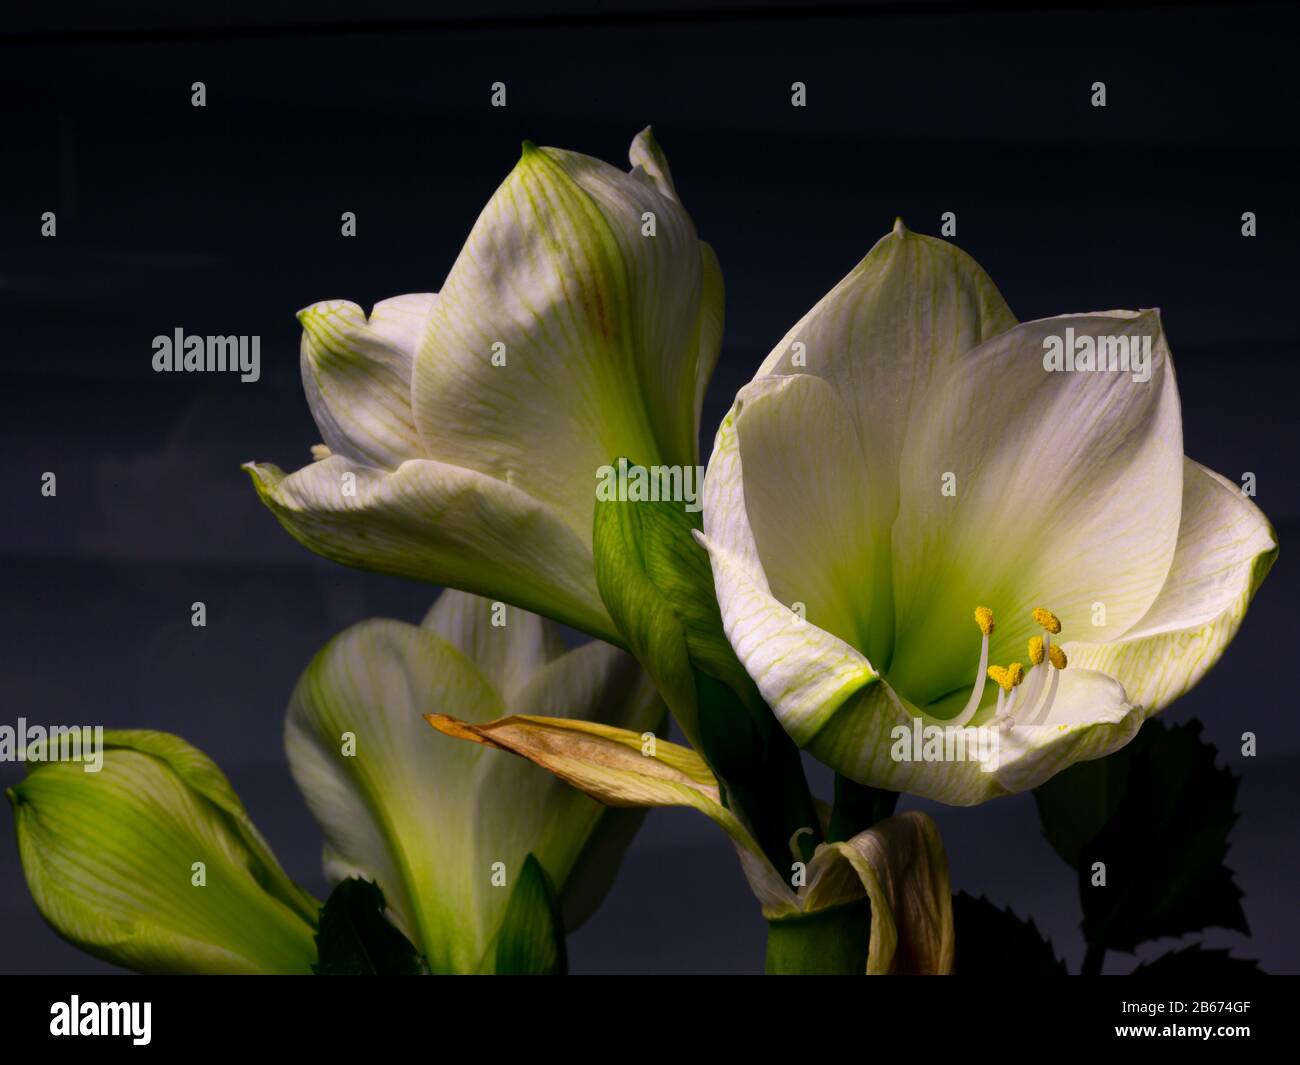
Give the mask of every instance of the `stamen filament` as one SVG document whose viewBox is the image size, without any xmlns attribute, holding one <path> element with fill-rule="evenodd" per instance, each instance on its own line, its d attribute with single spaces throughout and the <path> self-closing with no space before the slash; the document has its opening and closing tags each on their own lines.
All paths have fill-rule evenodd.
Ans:
<svg viewBox="0 0 1300 1065">
<path fill-rule="evenodd" d="M 961 712 L 949 722 L 950 726 L 960 728 L 967 725 L 978 709 L 984 693 L 989 652 L 989 636 L 994 627 L 992 611 L 984 606 L 975 609 L 975 620 L 982 633 L 980 657 L 973 688 L 967 703 Z"/>
<path fill-rule="evenodd" d="M 1047 694 L 1040 709 L 1027 724 L 1034 725 L 1041 725 L 1046 722 L 1055 699 L 1059 682 L 1060 670 L 1053 667 L 1050 671 L 1052 675 L 1049 684 Z"/>
<path fill-rule="evenodd" d="M 1032 715 L 1039 702 L 1047 683 L 1046 673 L 1051 671 L 1049 663 L 1051 644 L 1051 632 L 1045 632 L 1042 637 L 1035 637 L 1030 640 L 1030 658 L 1035 664 L 1028 681 L 1024 698 L 1022 703 L 1027 715 Z M 1041 653 L 1035 644 L 1041 639 Z"/>
</svg>

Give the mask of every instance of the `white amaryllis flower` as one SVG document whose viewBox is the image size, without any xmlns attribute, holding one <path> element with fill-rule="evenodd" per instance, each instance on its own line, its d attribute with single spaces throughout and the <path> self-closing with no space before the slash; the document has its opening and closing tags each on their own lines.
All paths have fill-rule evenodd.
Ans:
<svg viewBox="0 0 1300 1065">
<path fill-rule="evenodd" d="M 521 160 L 485 207 L 439 293 L 402 296 L 378 304 L 369 318 L 354 302 L 330 300 L 303 310 L 302 370 L 307 397 L 324 442 L 315 463 L 287 476 L 274 465 L 248 463 L 258 494 L 291 534 L 311 549 L 335 561 L 457 587 L 519 605 L 610 640 L 619 638 L 597 592 L 591 546 L 598 470 L 622 455 L 641 463 L 692 467 L 697 463 L 700 405 L 721 344 L 723 290 L 716 259 L 678 200 L 665 158 L 647 128 L 632 142 L 630 173 L 581 154 L 526 144 Z"/>
<path fill-rule="evenodd" d="M 425 725 L 424 714 L 453 712 L 484 723 L 511 709 L 559 715 L 574 713 L 639 733 L 664 727 L 667 710 L 632 656 L 596 640 L 566 653 L 556 626 L 534 615 L 456 591 L 445 591 L 420 627 L 390 620 L 369 620 L 345 630 L 317 654 L 294 690 L 284 734 L 292 774 L 325 835 L 325 871 L 332 884 L 355 875 L 379 883 L 393 921 L 423 951 L 434 973 L 493 972 L 496 940 L 514 884 L 531 852 L 556 885 L 566 927 L 575 928 L 605 894 L 638 821 L 635 814 L 607 809 L 535 766 L 441 736 Z"/>
<path fill-rule="evenodd" d="M 1276 554 L 1275 536 L 1264 516 L 1234 483 L 1185 457 L 1174 373 L 1158 311 L 1106 311 L 1017 324 L 993 283 L 972 259 L 948 243 L 908 233 L 900 224 L 774 348 L 721 425 L 704 486 L 704 530 L 726 633 L 737 654 L 793 740 L 836 770 L 861 783 L 964 805 L 1031 788 L 1076 761 L 1103 756 L 1128 742 L 1143 721 L 1189 689 L 1221 655 Z M 985 730 L 986 744 L 898 742 L 918 728 Z"/>
</svg>

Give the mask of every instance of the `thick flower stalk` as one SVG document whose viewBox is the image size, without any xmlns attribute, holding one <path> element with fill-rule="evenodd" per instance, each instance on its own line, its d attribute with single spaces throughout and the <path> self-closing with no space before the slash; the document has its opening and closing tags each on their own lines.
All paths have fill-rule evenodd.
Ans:
<svg viewBox="0 0 1300 1065">
<path fill-rule="evenodd" d="M 1128 742 L 1141 724 L 1195 684 L 1223 653 L 1276 554 L 1276 538 L 1265 517 L 1235 483 L 1185 457 L 1174 370 L 1158 311 L 1108 311 L 1017 323 L 991 281 L 972 259 L 948 243 L 907 232 L 900 224 L 783 338 L 738 397 L 719 431 L 705 483 L 704 534 L 727 638 L 783 726 L 798 745 L 856 782 L 965 805 L 1034 787 L 1075 761 L 1103 756 Z"/>
<path fill-rule="evenodd" d="M 89 774 L 76 762 L 39 763 L 7 793 L 14 811 L 19 851 L 28 886 L 43 917 L 59 935 L 96 957 L 145 973 L 308 974 L 316 958 L 315 931 L 319 903 L 286 876 L 219 768 L 201 752 L 173 735 L 146 731 L 105 731 L 103 771 Z"/>
<path fill-rule="evenodd" d="M 701 401 L 719 352 L 724 291 L 716 259 L 678 200 L 665 159 L 647 128 L 632 142 L 630 173 L 581 154 L 526 144 L 520 161 L 484 209 L 439 293 L 402 296 L 377 304 L 369 318 L 357 304 L 333 299 L 304 309 L 301 360 L 305 391 L 323 440 L 316 462 L 288 476 L 273 464 L 247 464 L 258 493 L 289 532 L 311 549 L 335 561 L 451 586 L 521 606 L 615 642 L 620 638 L 597 592 L 592 555 L 593 514 L 599 472 L 619 454 L 695 474 Z"/>
<path fill-rule="evenodd" d="M 484 724 L 512 709 L 551 715 L 580 715 L 639 735 L 664 729 L 666 709 L 634 658 L 598 641 L 565 652 L 556 626 L 529 613 L 451 590 L 440 597 L 421 626 L 376 619 L 348 628 L 321 650 L 300 679 L 290 704 L 284 735 L 292 773 L 325 835 L 325 871 L 332 883 L 354 876 L 377 882 L 387 902 L 390 918 L 423 953 L 434 973 L 493 972 L 502 954 L 498 938 L 511 896 L 531 853 L 558 892 L 564 928 L 571 931 L 600 902 L 641 819 L 640 811 L 610 810 L 533 765 L 441 736 L 425 725 L 424 716 L 451 712 Z"/>
</svg>

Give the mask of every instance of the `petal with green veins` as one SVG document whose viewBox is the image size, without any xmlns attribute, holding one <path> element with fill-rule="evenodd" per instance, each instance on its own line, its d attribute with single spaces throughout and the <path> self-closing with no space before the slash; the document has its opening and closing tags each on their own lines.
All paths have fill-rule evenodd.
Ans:
<svg viewBox="0 0 1300 1065">
<path fill-rule="evenodd" d="M 564 653 L 564 644 L 557 627 L 531 612 L 464 593 L 443 593 L 424 617 L 422 627 L 434 632 L 468 658 L 501 695 L 504 705 L 515 706 L 521 692 L 539 672 Z"/>
<path fill-rule="evenodd" d="M 921 399 L 934 384 L 955 374 L 961 358 L 973 348 L 1017 324 L 992 280 L 972 258 L 948 242 L 909 232 L 899 220 L 893 231 L 876 243 L 867 256 L 788 332 L 763 362 L 755 378 L 776 374 L 810 374 L 825 378 L 850 413 L 862 443 L 862 459 L 858 474 L 867 486 L 868 508 L 860 517 L 867 539 L 876 553 L 876 570 L 888 566 L 892 526 L 899 508 L 901 453 L 911 434 L 926 431 L 930 416 Z M 865 572 L 859 586 L 870 586 L 872 635 L 863 649 L 874 662 L 885 663 L 892 652 L 893 620 L 891 589 L 888 573 Z"/>
<path fill-rule="evenodd" d="M 310 305 L 297 315 L 303 327 L 301 362 L 304 390 L 324 442 L 332 453 L 369 465 L 393 470 L 405 460 L 424 456 L 411 408 L 410 385 L 415 347 L 436 296 L 432 294 L 415 294 L 391 298 L 376 305 L 369 319 L 358 305 L 340 299 Z"/>
<path fill-rule="evenodd" d="M 401 297 L 379 304 L 368 321 L 356 305 L 332 300 L 304 311 L 303 381 L 327 448 L 339 462 L 287 476 L 270 464 L 248 464 L 262 499 L 300 543 L 336 561 L 460 588 L 542 613 L 617 644 L 619 638 L 595 589 L 591 543 L 598 472 L 618 454 L 636 455 L 641 462 L 690 468 L 698 460 L 698 427 L 704 392 L 720 351 L 724 292 L 716 258 L 677 199 L 664 155 L 647 128 L 633 141 L 630 173 L 575 153 L 526 145 L 523 157 L 483 210 L 439 295 Z M 340 500 L 334 481 L 346 473 L 365 483 L 352 501 Z M 389 472 L 388 480 L 360 472 L 369 466 Z"/>
<path fill-rule="evenodd" d="M 1131 704 L 1120 684 L 1105 674 L 1071 666 L 1059 674 L 1059 687 L 1048 717 L 1042 724 L 1015 724 L 1007 733 L 999 730 L 986 706 L 973 727 L 957 730 L 910 704 L 883 679 L 863 687 L 828 718 L 823 729 L 802 745 L 815 757 L 858 782 L 885 789 L 919 795 L 952 805 L 972 805 L 1033 788 L 1075 762 L 1102 757 L 1120 748 L 1136 734 L 1143 718 L 1142 707 Z M 918 756 L 911 736 L 915 728 L 945 730 L 943 751 L 934 758 L 922 746 Z"/>
<path fill-rule="evenodd" d="M 502 711 L 500 696 L 465 657 L 432 632 L 394 621 L 378 620 L 358 624 L 338 635 L 314 658 L 294 690 L 285 725 L 285 743 L 292 775 L 325 835 L 326 872 L 333 883 L 354 875 L 377 882 L 387 901 L 389 917 L 425 954 L 434 972 L 472 971 L 489 940 L 488 895 L 476 889 L 479 873 L 467 856 L 474 853 L 473 818 L 442 812 L 471 793 L 479 759 L 472 752 L 433 742 L 420 728 L 420 714 L 430 705 L 455 705 L 468 715 L 489 719 Z"/>
<path fill-rule="evenodd" d="M 535 767 L 441 737 L 423 723 L 423 715 L 453 710 L 471 720 L 488 721 L 503 713 L 508 703 L 497 682 L 512 686 L 510 705 L 534 706 L 601 715 L 617 723 L 653 729 L 662 723 L 665 709 L 630 657 L 612 647 L 594 643 L 543 662 L 558 645 L 555 632 L 542 632 L 518 611 L 507 612 L 505 627 L 493 626 L 492 603 L 448 590 L 452 602 L 434 610 L 424 628 L 378 619 L 347 629 L 316 656 L 295 689 L 286 724 L 286 746 L 293 774 L 326 836 L 326 870 L 332 881 L 355 874 L 378 882 L 395 923 L 423 950 L 434 972 L 476 972 L 483 966 L 524 859 L 533 852 L 566 899 L 586 897 L 565 907 L 575 922 L 591 904 L 591 885 L 572 883 L 575 873 L 600 876 L 599 890 L 609 887 L 609 863 L 592 862 L 591 847 L 612 845 L 596 833 L 609 811 Z M 504 643 L 500 654 L 486 648 L 494 637 Z M 627 840 L 614 838 L 616 860 Z M 516 665 L 502 660 L 511 653 L 520 656 Z"/>
<path fill-rule="evenodd" d="M 968 690 L 980 638 L 969 617 L 977 604 L 991 607 L 998 623 L 990 641 L 990 662 L 1013 661 L 1023 656 L 1028 638 L 1040 631 L 1030 614 L 1038 606 L 1049 606 L 1069 636 L 1088 630 L 1104 639 L 1120 636 L 1144 615 L 1166 582 L 1177 541 L 1181 510 L 1183 459 L 1179 400 L 1158 313 L 1146 311 L 1072 315 L 1024 323 L 968 353 L 959 371 L 936 383 L 924 399 L 930 420 L 911 434 L 901 456 L 901 502 L 893 534 L 896 651 L 883 670 L 893 686 L 918 705 L 926 705 L 958 689 Z M 1151 346 L 1150 380 L 1139 382 L 1128 372 L 1050 372 L 1043 367 L 1045 343 L 1069 335 L 1101 345 L 1104 337 Z M 1094 603 L 1105 603 L 1106 626 L 1093 628 Z M 940 491 L 946 474 L 955 476 L 955 495 Z"/>
<path fill-rule="evenodd" d="M 289 475 L 271 464 L 245 465 L 263 502 L 295 538 L 315 552 L 342 564 L 450 585 L 534 611 L 617 643 L 619 637 L 598 595 L 590 549 L 556 514 L 522 489 L 473 471 L 431 460 L 409 460 L 390 473 L 353 464 L 343 456 L 332 456 Z"/>
<path fill-rule="evenodd" d="M 620 453 L 678 465 L 693 465 L 697 453 L 695 413 L 702 319 L 706 321 L 704 255 L 688 214 L 641 172 L 626 173 L 593 158 L 556 149 L 527 147 L 518 165 L 485 208 L 444 284 L 416 358 L 413 386 L 415 418 L 429 455 L 516 484 L 557 512 L 586 544 L 590 542 L 596 471 Z M 655 215 L 655 235 L 643 235 L 643 214 Z M 493 364 L 493 345 L 502 345 L 504 364 Z"/>
<path fill-rule="evenodd" d="M 1172 564 L 1163 588 L 1144 616 L 1118 639 L 1107 644 L 1068 639 L 1064 646 L 1072 666 L 1101 670 L 1117 678 L 1149 717 L 1189 690 L 1216 663 L 1240 627 L 1249 604 L 1277 555 L 1277 536 L 1259 508 L 1242 493 L 1241 487 L 1188 458 L 1184 460 L 1182 518 Z"/>
<path fill-rule="evenodd" d="M 309 974 L 316 957 L 314 930 L 319 903 L 287 878 L 220 769 L 205 754 L 173 735 L 148 731 L 105 731 L 102 770 L 89 774 L 79 762 L 38 763 L 8 793 L 14 811 L 19 850 L 29 889 L 45 920 L 62 936 L 93 955 L 144 973 L 236 973 Z"/>
</svg>

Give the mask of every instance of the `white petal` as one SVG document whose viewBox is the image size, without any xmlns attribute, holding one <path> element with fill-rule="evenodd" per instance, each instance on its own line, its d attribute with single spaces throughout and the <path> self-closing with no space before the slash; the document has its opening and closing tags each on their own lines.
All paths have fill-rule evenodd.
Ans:
<svg viewBox="0 0 1300 1065">
<path fill-rule="evenodd" d="M 622 455 L 641 463 L 694 464 L 697 452 L 695 413 L 701 362 L 701 339 L 717 316 L 705 303 L 704 254 L 688 215 L 641 171 L 628 174 L 593 159 L 560 150 L 529 148 L 479 218 L 434 307 L 415 365 L 414 415 L 428 455 L 516 485 L 559 515 L 584 544 L 590 543 L 598 469 Z M 656 235 L 642 236 L 642 215 L 655 213 Z M 505 364 L 493 365 L 494 347 Z"/>
<path fill-rule="evenodd" d="M 1120 679 L 1133 701 L 1140 703 L 1149 717 L 1189 690 L 1218 660 L 1239 629 L 1248 606 L 1277 554 L 1276 535 L 1262 513 L 1234 483 L 1187 458 L 1184 465 L 1182 516 L 1173 562 L 1163 588 L 1145 615 L 1119 639 L 1106 644 L 1069 640 L 1064 647 L 1072 665 L 1101 670 Z"/>
<path fill-rule="evenodd" d="M 1131 703 L 1119 683 L 1104 674 L 1071 666 L 1061 672 L 1057 695 L 1049 718 L 1042 726 L 1016 725 L 1005 734 L 993 723 L 987 708 L 977 718 L 981 725 L 955 730 L 908 703 L 884 681 L 863 687 L 806 746 L 815 757 L 862 784 L 926 797 L 952 805 L 971 805 L 1033 788 L 1072 764 L 1110 754 L 1132 739 L 1143 719 L 1141 708 Z"/>
<path fill-rule="evenodd" d="M 1023 660 L 1028 637 L 1040 631 L 1029 616 L 1033 607 L 1046 607 L 1059 616 L 1066 639 L 1087 630 L 1105 637 L 1122 634 L 1147 611 L 1165 582 L 1177 540 L 1182 494 L 1182 438 L 1178 396 L 1158 314 L 1150 311 L 1073 315 L 1022 324 L 968 354 L 959 372 L 938 383 L 926 396 L 927 427 L 911 434 L 902 455 L 902 498 L 893 536 L 897 645 L 884 674 L 910 701 L 924 706 L 968 684 L 980 641 L 970 613 L 979 604 L 992 608 L 997 624 L 990 643 L 991 662 Z M 1130 372 L 1048 372 L 1044 367 L 1045 341 L 1069 330 L 1077 337 L 1147 339 L 1151 347 L 1150 380 L 1139 383 Z M 1104 603 L 1107 624 L 1099 630 L 1091 627 L 1095 604 Z M 948 474 L 955 478 L 955 495 L 940 490 Z"/>
<path fill-rule="evenodd" d="M 314 463 L 289 476 L 271 464 L 246 465 L 261 498 L 294 537 L 317 553 L 341 563 L 455 587 L 530 609 L 614 642 L 620 638 L 598 595 L 590 550 L 559 516 L 518 488 L 476 472 L 430 460 L 410 460 L 391 473 L 354 465 L 338 455 Z"/>
<path fill-rule="evenodd" d="M 521 691 L 543 668 L 563 653 L 564 647 L 557 625 L 531 612 L 448 588 L 439 597 L 423 621 L 423 627 L 435 632 L 469 658 L 501 695 L 507 709 L 523 712 L 524 708 L 516 702 Z"/>
<path fill-rule="evenodd" d="M 892 627 L 888 587 L 891 577 L 888 553 L 878 555 L 867 517 L 870 491 L 858 436 L 848 413 L 827 381 L 809 374 L 758 378 L 739 392 L 733 410 L 744 481 L 745 514 L 772 595 L 786 605 L 799 604 L 807 621 L 872 655 L 873 606 L 885 608 L 880 623 Z"/>
<path fill-rule="evenodd" d="M 432 632 L 394 621 L 378 620 L 358 624 L 338 636 L 315 658 L 295 689 L 286 721 L 285 744 L 293 776 L 326 837 L 328 874 L 335 877 L 361 871 L 380 885 L 395 923 L 424 951 L 435 971 L 472 972 L 483 953 L 492 933 L 490 867 L 478 868 L 472 860 L 477 844 L 472 808 L 475 775 L 483 752 L 469 745 L 447 742 L 424 724 L 421 714 L 452 706 L 473 720 L 490 720 L 502 710 L 500 696 L 467 660 Z M 350 735 L 356 753 L 343 752 Z"/>
<path fill-rule="evenodd" d="M 643 818 L 641 811 L 604 806 L 539 767 L 513 757 L 490 755 L 483 763 L 476 781 L 479 838 L 524 839 L 560 889 L 567 930 L 572 931 L 593 911 L 611 887 L 625 849 Z M 632 656 L 600 641 L 593 641 L 558 656 L 533 676 L 524 688 L 506 702 L 509 710 L 526 714 L 586 720 L 640 734 L 667 735 L 667 710 L 653 685 Z"/>
<path fill-rule="evenodd" d="M 634 168 L 640 167 L 653 182 L 661 194 L 677 202 L 677 196 L 667 159 L 652 132 L 651 127 L 647 126 L 634 139 L 629 151 L 629 159 Z"/>
<path fill-rule="evenodd" d="M 369 320 L 358 305 L 342 300 L 323 301 L 298 312 L 304 329 L 301 348 L 301 364 L 305 393 L 324 442 L 332 452 L 372 466 L 394 468 L 403 461 L 423 454 L 411 407 L 411 380 L 414 352 L 422 327 L 436 298 L 435 294 L 412 294 L 377 303 Z"/>
<path fill-rule="evenodd" d="M 762 364 L 757 375 L 809 373 L 826 379 L 851 413 L 863 442 L 863 475 L 870 488 L 870 522 L 877 542 L 885 542 L 898 505 L 899 460 L 905 439 L 928 426 L 931 414 L 921 403 L 922 394 L 935 383 L 951 376 L 960 359 L 973 348 L 1014 325 L 1015 319 L 992 281 L 976 262 L 952 244 L 906 231 L 900 221 L 839 284 L 791 329 Z"/>
</svg>

